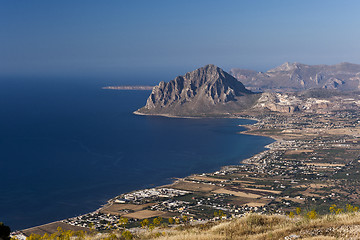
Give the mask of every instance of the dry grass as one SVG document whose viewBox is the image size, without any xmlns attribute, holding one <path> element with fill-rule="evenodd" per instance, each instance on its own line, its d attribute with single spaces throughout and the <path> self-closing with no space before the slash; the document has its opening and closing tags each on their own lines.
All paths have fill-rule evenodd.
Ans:
<svg viewBox="0 0 360 240">
<path fill-rule="evenodd" d="M 250 214 L 243 217 L 221 222 L 209 222 L 205 224 L 179 226 L 174 228 L 156 228 L 152 231 L 145 229 L 138 229 L 133 237 L 126 237 L 122 231 L 115 231 L 108 233 L 88 233 L 83 239 L 105 240 L 126 239 L 138 239 L 177 240 L 266 240 L 285 239 L 289 240 L 300 239 L 312 240 L 353 239 L 360 239 L 360 212 L 347 213 L 335 215 L 326 215 L 312 220 L 302 216 L 297 216 L 293 218 L 283 215 L 272 215 Z"/>
<path fill-rule="evenodd" d="M 360 213 L 350 213 L 352 214 L 328 215 L 316 219 L 310 220 L 303 217 L 290 218 L 283 215 L 262 215 L 254 214 L 248 215 L 242 218 L 234 219 L 230 221 L 222 222 L 208 228 L 204 227 L 190 227 L 178 230 L 174 229 L 169 229 L 165 232 L 160 230 L 141 235 L 140 239 L 178 240 L 226 240 L 230 239 L 239 240 L 245 239 L 252 240 L 283 239 L 307 239 L 311 240 L 334 239 L 360 239 Z"/>
<path fill-rule="evenodd" d="M 34 227 L 23 230 L 21 231 L 28 236 L 29 236 L 33 233 L 35 234 L 44 235 L 45 233 L 50 234 L 57 231 L 57 228 L 60 227 L 64 230 L 67 231 L 67 230 L 76 231 L 88 231 L 89 229 L 87 228 L 75 226 L 65 223 L 58 221 L 56 222 L 55 222 L 47 224 Z"/>
</svg>

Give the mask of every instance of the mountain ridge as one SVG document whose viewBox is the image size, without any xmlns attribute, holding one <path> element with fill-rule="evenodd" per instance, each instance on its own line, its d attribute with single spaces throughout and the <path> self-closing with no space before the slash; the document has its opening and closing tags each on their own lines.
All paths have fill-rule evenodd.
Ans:
<svg viewBox="0 0 360 240">
<path fill-rule="evenodd" d="M 248 88 L 254 91 L 275 91 L 279 92 L 294 91 L 301 91 L 314 88 L 337 89 L 343 91 L 351 91 L 360 89 L 360 65 L 346 62 L 333 65 L 308 65 L 296 62 L 292 63 L 286 62 L 284 64 L 264 72 L 257 72 L 252 70 L 235 68 L 230 70 L 230 74 L 243 83 Z"/>
</svg>

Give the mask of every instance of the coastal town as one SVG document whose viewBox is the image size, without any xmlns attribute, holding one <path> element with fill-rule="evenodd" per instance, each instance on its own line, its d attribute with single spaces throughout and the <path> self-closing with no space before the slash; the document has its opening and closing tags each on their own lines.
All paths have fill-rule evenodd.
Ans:
<svg viewBox="0 0 360 240">
<path fill-rule="evenodd" d="M 252 125 L 246 125 L 247 131 L 239 133 L 267 136 L 277 140 L 266 147 L 268 149 L 234 166 L 225 166 L 213 173 L 196 174 L 177 180 L 169 185 L 125 193 L 109 200 L 107 204 L 94 212 L 60 221 L 64 224 L 74 227 L 78 227 L 100 231 L 107 231 L 111 229 L 126 228 L 136 232 L 148 221 L 150 226 L 154 219 L 160 219 L 161 224 L 170 225 L 183 224 L 187 222 L 194 224 L 222 219 L 240 217 L 249 212 L 286 214 L 297 209 L 302 209 L 308 211 L 314 209 L 320 213 L 327 212 L 330 206 L 334 204 L 343 208 L 348 204 L 359 207 L 360 165 L 359 150 L 360 133 L 359 112 L 351 110 L 344 110 L 328 113 L 298 113 L 289 115 L 284 113 L 243 114 L 234 117 L 257 119 L 256 123 Z M 126 219 L 126 225 L 121 223 Z"/>
</svg>

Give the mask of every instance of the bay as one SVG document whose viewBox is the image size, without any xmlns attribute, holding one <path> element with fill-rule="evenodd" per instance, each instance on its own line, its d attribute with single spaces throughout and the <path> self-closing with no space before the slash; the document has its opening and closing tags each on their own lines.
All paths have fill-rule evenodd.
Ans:
<svg viewBox="0 0 360 240">
<path fill-rule="evenodd" d="M 128 191 L 170 183 L 174 177 L 182 177 L 195 173 L 214 171 L 225 165 L 237 164 L 242 160 L 264 150 L 264 146 L 272 142 L 270 138 L 237 134 L 245 128 L 237 125 L 254 123 L 253 121 L 241 119 L 183 119 L 135 115 L 131 113 L 145 104 L 150 91 L 130 91 L 102 90 L 101 86 L 107 85 L 102 81 L 62 80 L 1 79 L 0 84 L 0 172 L 1 191 L 0 198 L 0 221 L 10 226 L 12 230 L 21 229 L 71 217 L 95 210 L 112 197 Z"/>
</svg>

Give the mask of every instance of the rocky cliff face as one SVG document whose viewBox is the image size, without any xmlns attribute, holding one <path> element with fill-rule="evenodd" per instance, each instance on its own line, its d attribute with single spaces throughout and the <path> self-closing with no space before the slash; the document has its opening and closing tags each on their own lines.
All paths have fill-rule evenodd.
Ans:
<svg viewBox="0 0 360 240">
<path fill-rule="evenodd" d="M 161 81 L 159 85 L 154 87 L 149 97 L 145 106 L 137 111 L 137 113 L 144 114 L 159 114 L 179 116 L 193 115 L 225 114 L 251 107 L 257 101 L 258 96 L 245 88 L 243 84 L 233 77 L 221 69 L 213 65 L 207 65 L 194 71 L 187 73 L 183 76 L 179 76 L 167 83 Z"/>
<path fill-rule="evenodd" d="M 348 63 L 342 63 L 334 65 L 307 65 L 299 63 L 289 63 L 287 62 L 278 67 L 271 69 L 266 72 L 257 72 L 249 70 L 237 69 L 233 69 L 229 72 L 240 81 L 248 88 L 255 91 L 266 91 L 270 90 L 279 92 L 294 91 L 301 91 L 313 88 L 335 89 L 347 91 L 360 90 L 360 65 Z"/>
</svg>

